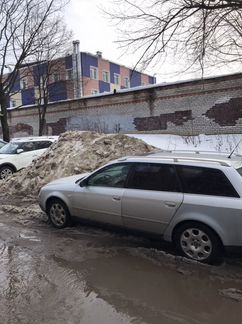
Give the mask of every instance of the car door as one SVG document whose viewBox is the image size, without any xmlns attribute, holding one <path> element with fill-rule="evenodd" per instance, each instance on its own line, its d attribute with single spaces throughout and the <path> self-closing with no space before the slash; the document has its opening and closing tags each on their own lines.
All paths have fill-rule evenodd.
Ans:
<svg viewBox="0 0 242 324">
<path fill-rule="evenodd" d="M 24 151 L 20 153 L 15 155 L 15 165 L 17 169 L 18 170 L 26 167 L 29 166 L 34 158 L 35 150 L 35 143 L 33 142 L 22 142 L 24 143 L 19 143 L 18 148 L 23 150 Z"/>
<path fill-rule="evenodd" d="M 130 167 L 127 163 L 118 163 L 105 167 L 93 174 L 82 182 L 76 189 L 72 198 L 72 206 L 73 214 L 82 218 L 85 218 L 89 220 L 121 226 L 123 226 L 121 215 L 121 203 L 124 191 L 124 186 Z"/>
<path fill-rule="evenodd" d="M 162 234 L 180 206 L 183 199 L 183 195 L 180 191 L 180 187 L 174 166 L 160 163 L 136 163 L 132 168 L 122 200 L 122 216 L 125 227 L 148 232 Z"/>
</svg>

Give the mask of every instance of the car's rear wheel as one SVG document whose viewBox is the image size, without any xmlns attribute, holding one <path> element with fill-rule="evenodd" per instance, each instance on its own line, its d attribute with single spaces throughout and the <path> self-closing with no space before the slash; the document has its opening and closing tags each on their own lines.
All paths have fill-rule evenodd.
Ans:
<svg viewBox="0 0 242 324">
<path fill-rule="evenodd" d="M 201 223 L 195 222 L 188 222 L 181 225 L 176 228 L 173 236 L 173 240 L 179 252 L 184 256 L 197 261 L 205 263 L 213 263 L 221 257 L 222 251 L 222 245 L 220 240 L 216 233 L 207 226 Z"/>
<path fill-rule="evenodd" d="M 2 180 L 6 179 L 14 173 L 14 172 L 13 168 L 7 165 L 5 166 L 0 167 L 0 179 Z"/>
<path fill-rule="evenodd" d="M 64 202 L 62 200 L 55 198 L 54 198 L 50 200 L 47 205 L 47 214 L 49 218 L 49 219 L 53 226 L 60 229 L 66 227 L 70 222 L 71 217 L 68 209 Z"/>
</svg>

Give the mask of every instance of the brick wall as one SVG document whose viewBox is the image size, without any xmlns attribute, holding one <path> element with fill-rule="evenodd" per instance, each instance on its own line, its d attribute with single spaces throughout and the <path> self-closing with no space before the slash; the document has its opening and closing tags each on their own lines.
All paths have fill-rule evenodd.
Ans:
<svg viewBox="0 0 242 324">
<path fill-rule="evenodd" d="M 221 77 L 170 84 L 158 85 L 143 89 L 139 89 L 113 94 L 98 95 L 92 98 L 84 98 L 77 100 L 71 100 L 49 105 L 46 120 L 46 133 L 55 135 L 68 130 L 92 130 L 109 133 L 114 132 L 141 132 L 168 133 L 184 135 L 231 133 L 242 133 L 242 74 L 235 74 Z M 22 108 L 9 111 L 9 119 L 12 136 L 38 135 L 38 110 L 34 107 Z"/>
</svg>

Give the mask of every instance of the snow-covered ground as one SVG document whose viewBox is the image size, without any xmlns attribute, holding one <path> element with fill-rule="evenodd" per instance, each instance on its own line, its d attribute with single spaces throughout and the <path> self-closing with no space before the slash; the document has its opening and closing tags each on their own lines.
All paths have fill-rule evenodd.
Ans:
<svg viewBox="0 0 242 324">
<path fill-rule="evenodd" d="M 197 136 L 180 136 L 176 135 L 156 134 L 126 134 L 130 136 L 141 139 L 149 144 L 165 150 L 175 150 L 208 151 L 224 152 L 229 153 L 235 149 L 235 154 L 242 154 L 242 134 L 211 135 L 206 135 L 202 134 Z"/>
</svg>

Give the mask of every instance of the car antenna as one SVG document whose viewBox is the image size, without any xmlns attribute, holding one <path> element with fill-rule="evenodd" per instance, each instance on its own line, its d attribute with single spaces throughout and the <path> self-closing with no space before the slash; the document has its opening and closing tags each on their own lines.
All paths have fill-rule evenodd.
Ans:
<svg viewBox="0 0 242 324">
<path fill-rule="evenodd" d="M 238 147 L 242 140 L 242 137 L 240 140 L 231 152 L 228 157 L 228 158 L 232 158 L 231 157 L 236 149 Z"/>
</svg>

